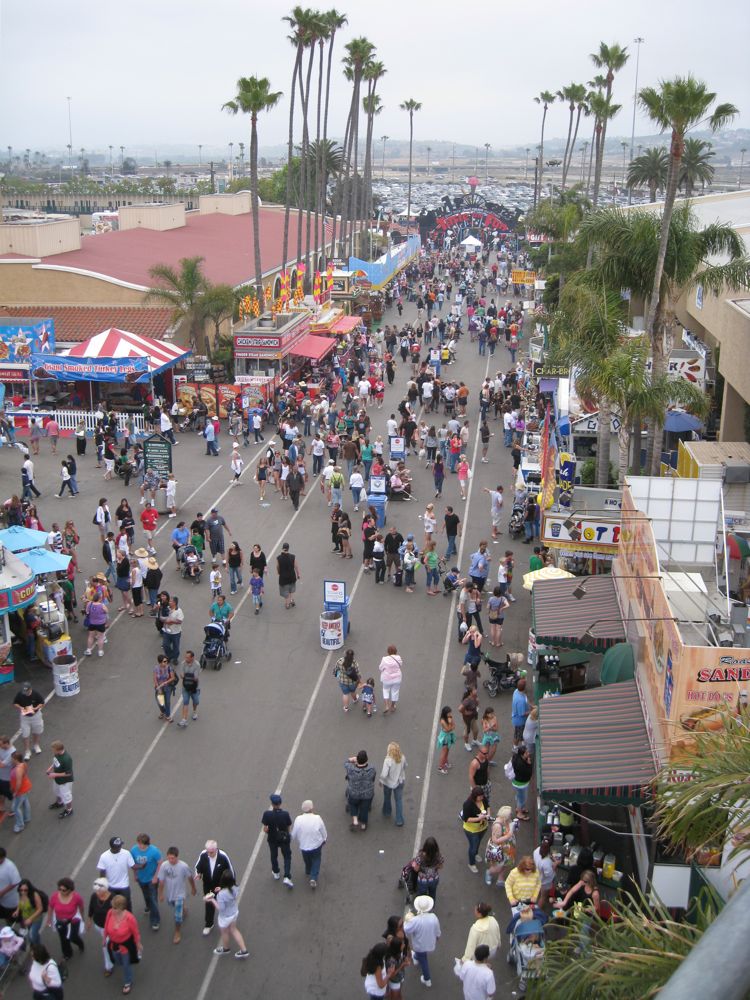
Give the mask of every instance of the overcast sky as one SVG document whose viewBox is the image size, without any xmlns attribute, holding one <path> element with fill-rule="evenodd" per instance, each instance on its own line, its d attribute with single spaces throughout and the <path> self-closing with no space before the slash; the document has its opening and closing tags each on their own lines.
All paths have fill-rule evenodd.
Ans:
<svg viewBox="0 0 750 1000">
<path fill-rule="evenodd" d="M 408 118 L 397 106 L 411 96 L 424 106 L 415 119 L 415 138 L 494 146 L 523 145 L 538 141 L 540 111 L 531 98 L 541 90 L 589 80 L 596 71 L 588 57 L 601 40 L 631 45 L 634 56 L 616 80 L 614 97 L 624 106 L 609 134 L 630 135 L 635 69 L 633 37 L 642 35 L 639 85 L 655 84 L 659 78 L 691 72 L 741 109 L 735 125 L 750 128 L 750 76 L 747 65 L 750 5 L 746 0 L 725 0 L 713 11 L 695 0 L 577 0 L 569 4 L 546 0 L 526 4 L 479 0 L 466 4 L 450 0 L 378 0 L 374 3 L 336 1 L 336 7 L 350 17 L 335 50 L 336 80 L 329 133 L 342 136 L 349 90 L 339 72 L 344 43 L 357 35 L 368 36 L 388 70 L 379 87 L 384 109 L 376 123 L 376 135 L 408 138 Z M 0 0 L 0 144 L 16 148 L 64 148 L 68 141 L 67 95 L 71 95 L 73 147 L 91 149 L 179 144 L 217 146 L 248 140 L 249 123 L 220 111 L 241 75 L 268 76 L 274 89 L 284 91 L 284 101 L 260 122 L 261 146 L 284 142 L 293 53 L 282 18 L 293 5 L 279 0 L 128 0 Z M 565 109 L 553 107 L 548 116 L 548 136 L 564 136 L 568 124 Z M 637 118 L 636 132 L 653 131 L 644 119 Z"/>
</svg>

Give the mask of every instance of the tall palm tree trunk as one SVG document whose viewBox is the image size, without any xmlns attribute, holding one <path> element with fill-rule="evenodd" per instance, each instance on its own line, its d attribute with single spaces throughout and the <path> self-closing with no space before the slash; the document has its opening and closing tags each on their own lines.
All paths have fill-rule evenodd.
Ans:
<svg viewBox="0 0 750 1000">
<path fill-rule="evenodd" d="M 292 196 L 292 173 L 294 108 L 297 77 L 301 63 L 302 45 L 298 44 L 293 71 L 290 99 L 289 126 L 288 130 L 286 194 L 282 251 L 282 268 L 286 269 L 288 260 L 290 211 Z"/>
<path fill-rule="evenodd" d="M 251 196 L 253 223 L 253 239 L 254 261 L 256 291 L 261 312 L 264 308 L 264 298 L 261 256 L 260 225 L 260 211 L 258 189 L 258 151 L 257 114 L 251 114 L 251 140 L 250 149 L 251 183 Z"/>
<path fill-rule="evenodd" d="M 571 139 L 573 124 L 575 105 L 570 105 L 569 110 L 569 123 L 566 142 L 566 146 L 564 151 L 562 167 L 561 192 L 564 192 L 565 188 L 568 161 L 571 144 Z"/>
<path fill-rule="evenodd" d="M 325 147 L 328 135 L 328 122 L 333 45 L 336 32 L 334 27 L 329 37 L 327 60 L 325 94 L 323 114 L 323 143 Z M 331 256 L 335 255 L 335 249 L 337 218 L 337 205 L 332 203 L 332 223 Z M 323 208 L 323 229 L 325 234 L 325 213 L 327 177 L 322 178 L 323 187 L 321 197 Z M 340 179 L 338 187 L 340 188 Z M 325 245 L 325 239 L 322 244 Z M 344 145 L 346 140 L 345 136 Z"/>
<path fill-rule="evenodd" d="M 350 205 L 349 256 L 354 254 L 354 238 L 357 225 L 357 206 L 361 182 L 359 176 L 359 132 L 360 110 L 361 75 L 356 79 L 356 102 L 353 108 L 353 160 L 352 187 Z"/>
<path fill-rule="evenodd" d="M 354 108 L 355 92 L 353 88 L 352 95 L 352 100 L 345 130 L 344 182 L 341 186 L 341 231 L 339 241 L 339 245 L 342 254 L 346 252 L 348 213 L 350 201 L 350 194 L 353 150 Z"/>
<path fill-rule="evenodd" d="M 301 166 L 304 173 L 304 187 L 305 195 L 303 203 L 305 210 L 305 292 L 311 287 L 310 260 L 312 210 L 312 165 L 310 155 L 309 130 L 308 118 L 312 71 L 315 53 L 315 40 L 311 44 L 306 83 L 303 123 L 303 154 Z"/>
<path fill-rule="evenodd" d="M 542 198 L 544 157 L 544 135 L 547 110 L 545 105 L 543 116 L 541 130 L 538 169 L 537 173 L 538 183 L 538 194 L 536 200 L 536 204 L 540 203 Z"/>
<path fill-rule="evenodd" d="M 592 173 L 597 134 L 598 121 L 596 118 L 594 124 L 592 134 L 592 138 L 589 155 L 589 160 L 586 185 L 586 195 L 588 199 L 591 187 Z"/>
<path fill-rule="evenodd" d="M 630 456 L 630 451 L 631 429 L 630 423 L 625 414 L 621 414 L 621 425 L 618 434 L 618 482 L 621 487 L 627 475 Z"/>
<path fill-rule="evenodd" d="M 298 81 L 303 117 L 301 152 L 299 168 L 299 187 L 300 193 L 297 220 L 297 238 L 296 261 L 300 262 L 302 258 L 303 221 L 306 189 L 306 175 L 304 160 L 304 140 L 306 125 L 306 101 L 302 65 L 298 77 Z"/>
<path fill-rule="evenodd" d="M 600 487 L 607 487 L 609 482 L 611 431 L 611 401 L 603 395 L 599 401 L 597 443 L 596 470 L 596 485 Z"/>
<path fill-rule="evenodd" d="M 567 160 L 563 167 L 562 189 L 565 190 L 568 175 L 571 165 L 577 139 L 582 111 L 582 109 L 579 105 L 578 109 L 573 135 Z"/>
<path fill-rule="evenodd" d="M 325 228 L 325 222 L 324 203 L 321 191 L 321 176 L 323 172 L 321 138 L 321 124 L 323 77 L 323 60 L 324 38 L 318 40 L 319 58 L 319 64 L 317 90 L 315 182 L 314 249 L 316 258 L 315 262 L 317 270 L 317 258 L 325 242 L 324 232 Z M 322 216 L 322 232 L 321 229 L 321 214 Z"/>
<path fill-rule="evenodd" d="M 409 115 L 410 127 L 409 155 L 408 176 L 407 209 L 407 237 L 409 234 L 411 211 L 412 177 L 413 165 L 413 112 L 410 111 Z"/>
</svg>

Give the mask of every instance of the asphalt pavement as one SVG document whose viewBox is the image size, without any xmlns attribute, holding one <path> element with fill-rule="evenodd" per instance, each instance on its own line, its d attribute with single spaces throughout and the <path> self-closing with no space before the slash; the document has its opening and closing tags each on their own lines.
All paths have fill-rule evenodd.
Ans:
<svg viewBox="0 0 750 1000">
<path fill-rule="evenodd" d="M 129 846 L 145 831 L 164 854 L 173 843 L 191 866 L 210 837 L 232 858 L 242 890 L 239 923 L 252 957 L 246 963 L 212 955 L 219 936 L 201 937 L 203 901 L 191 900 L 180 946 L 172 945 L 171 914 L 164 912 L 160 932 L 152 933 L 134 894 L 144 944 L 143 962 L 135 968 L 135 994 L 157 999 L 167 987 L 181 998 L 303 996 L 343 1000 L 364 994 L 359 962 L 383 932 L 388 915 L 403 911 L 404 896 L 396 887 L 400 871 L 428 834 L 436 837 L 446 860 L 435 906 L 443 934 L 431 963 L 435 997 L 461 996 L 452 968 L 454 956 L 462 954 L 477 901 L 490 900 L 502 929 L 509 918 L 504 892 L 468 871 L 459 810 L 468 793 L 469 755 L 458 737 L 449 775 L 438 774 L 434 750 L 440 707 L 460 703 L 463 648 L 456 643 L 455 598 L 426 597 L 423 570 L 414 594 L 376 582 L 360 568 L 362 547 L 354 518 L 353 561 L 343 561 L 331 552 L 328 509 L 316 482 L 311 482 L 297 512 L 270 489 L 262 506 L 253 478 L 256 459 L 267 444 L 242 449 L 247 463 L 240 486 L 230 487 L 230 441 L 223 431 L 219 457 L 206 456 L 202 437 L 182 433 L 174 450 L 179 520 L 218 507 L 247 557 L 253 542 L 261 542 L 270 564 L 263 612 L 255 617 L 246 588 L 230 600 L 237 612 L 232 630 L 232 660 L 219 672 L 203 672 L 199 720 L 184 729 L 158 722 L 150 675 L 161 645 L 152 618 L 114 617 L 104 658 L 82 658 L 80 695 L 63 700 L 53 696 L 45 709 L 44 754 L 31 760 L 32 823 L 17 837 L 6 821 L 0 840 L 25 876 L 50 893 L 59 877 L 70 874 L 87 902 L 98 857 L 115 834 Z M 470 386 L 470 463 L 473 470 L 467 501 L 461 502 L 456 476 L 447 475 L 442 500 L 434 500 L 440 526 L 445 505 L 452 504 L 464 523 L 458 564 L 463 572 L 480 539 L 490 539 L 489 498 L 481 488 L 512 482 L 512 468 L 499 421 L 493 422 L 488 464 L 479 464 L 478 391 L 484 375 L 510 366 L 509 352 L 499 346 L 494 358 L 480 356 L 466 334 L 459 343 L 458 361 L 445 372 Z M 396 715 L 378 713 L 369 720 L 357 707 L 345 715 L 332 670 L 336 655 L 320 649 L 319 628 L 324 578 L 345 580 L 351 596 L 351 644 L 364 675 L 374 675 L 389 643 L 396 645 L 405 662 L 401 699 Z M 57 500 L 59 460 L 45 440 L 35 461 L 43 526 L 73 517 L 81 536 L 79 598 L 85 575 L 103 568 L 97 529 L 91 523 L 99 496 L 107 496 L 113 510 L 124 495 L 137 509 L 138 485 L 103 481 L 92 451 L 79 462 L 79 497 Z M 312 798 L 328 829 L 318 890 L 309 888 L 298 852 L 293 858 L 293 891 L 273 880 L 260 818 L 275 790 L 294 818 L 303 799 Z M 379 771 L 389 741 L 398 741 L 408 761 L 403 829 L 382 817 L 379 788 L 367 832 L 351 833 L 344 807 L 344 760 L 364 748 Z M 200 651 L 210 603 L 208 575 L 195 587 L 176 574 L 169 538 L 175 520 L 161 519 L 156 549 L 164 570 L 163 587 L 178 595 L 187 615 L 181 648 Z M 506 615 L 504 651 L 525 651 L 531 602 L 521 587 L 530 547 L 507 542 L 508 501 L 503 536 L 491 549 L 491 579 L 506 546 L 516 553 L 514 592 L 518 598 Z M 65 995 L 86 1000 L 120 994 L 120 979 L 104 980 L 98 938 L 90 933 L 85 957 L 72 959 Z M 62 738 L 74 758 L 75 778 L 74 816 L 61 822 L 48 808 L 49 743 Z M 416 500 L 389 504 L 388 522 L 421 540 L 423 507 L 434 498 L 431 472 L 410 456 Z M 511 748 L 510 693 L 491 699 L 481 691 L 480 710 L 493 703 L 502 736 L 493 771 L 492 811 L 514 799 L 502 768 Z M 287 540 L 302 570 L 294 609 L 285 610 L 275 582 L 275 555 Z M 382 409 L 370 408 L 374 434 L 385 433 L 385 422 L 402 397 L 411 366 L 400 366 Z M 20 454 L 0 450 L 0 490 L 4 497 L 20 491 Z M 1 730 L 16 732 L 15 684 L 0 688 Z M 16 672 L 46 695 L 53 688 L 49 670 L 20 664 Z M 516 987 L 502 953 L 493 963 L 500 996 L 509 996 Z M 405 996 L 424 991 L 413 968 L 406 973 Z M 80 624 L 71 626 L 75 653 L 82 655 L 86 636 Z M 519 832 L 519 852 L 532 846 L 529 823 Z M 54 957 L 60 952 L 54 931 L 42 935 Z M 28 986 L 17 981 L 6 995 L 25 996 Z M 59 452 L 73 451 L 74 442 L 60 442 Z"/>
</svg>

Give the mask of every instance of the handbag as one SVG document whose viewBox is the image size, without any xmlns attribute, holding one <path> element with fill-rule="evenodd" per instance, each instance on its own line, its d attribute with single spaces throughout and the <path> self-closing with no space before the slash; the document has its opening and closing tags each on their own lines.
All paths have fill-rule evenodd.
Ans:
<svg viewBox="0 0 750 1000">
<path fill-rule="evenodd" d="M 507 761 L 503 768 L 505 776 L 508 780 L 513 781 L 515 778 L 515 773 L 512 758 Z"/>
</svg>

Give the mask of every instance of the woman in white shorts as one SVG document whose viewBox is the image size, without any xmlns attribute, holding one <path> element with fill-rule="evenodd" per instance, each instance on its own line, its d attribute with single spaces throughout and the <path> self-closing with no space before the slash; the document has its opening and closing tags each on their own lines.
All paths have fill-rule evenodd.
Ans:
<svg viewBox="0 0 750 1000">
<path fill-rule="evenodd" d="M 231 951 L 229 945 L 230 937 L 234 939 L 240 949 L 234 954 L 236 959 L 245 959 L 249 957 L 244 940 L 236 925 L 239 913 L 237 900 L 239 893 L 234 877 L 230 869 L 222 874 L 218 891 L 205 895 L 205 901 L 214 905 L 218 911 L 217 916 L 221 937 L 221 944 L 214 949 L 214 955 L 228 955 Z"/>
<path fill-rule="evenodd" d="M 382 658 L 379 667 L 381 681 L 385 705 L 384 714 L 396 711 L 402 679 L 402 661 L 395 646 L 391 645 L 387 651 L 387 655 Z"/>
</svg>

